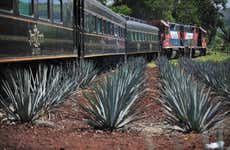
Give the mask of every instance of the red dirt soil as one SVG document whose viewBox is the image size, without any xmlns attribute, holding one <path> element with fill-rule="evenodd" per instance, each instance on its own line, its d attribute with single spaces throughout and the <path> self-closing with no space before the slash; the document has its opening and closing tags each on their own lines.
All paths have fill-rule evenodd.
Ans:
<svg viewBox="0 0 230 150">
<path fill-rule="evenodd" d="M 54 123 L 51 125 L 44 124 L 37 125 L 25 124 L 11 125 L 4 123 L 0 123 L 0 149 L 7 150 L 12 150 L 16 149 L 25 150 L 33 150 L 37 149 L 46 150 L 62 149 L 69 150 L 81 150 L 87 149 L 94 150 L 98 149 L 103 150 L 113 149 L 118 150 L 141 150 L 145 149 L 152 150 L 150 149 L 160 150 L 183 149 L 187 150 L 192 149 L 202 149 L 202 136 L 198 134 L 184 134 L 174 131 L 166 130 L 163 128 L 165 117 L 163 110 L 160 103 L 156 99 L 158 95 L 157 92 L 157 68 L 147 68 L 146 71 L 147 83 L 146 81 L 147 92 L 141 97 L 138 99 L 142 100 L 143 106 L 148 106 L 148 108 L 144 110 L 144 114 L 148 117 L 144 119 L 129 125 L 132 126 L 126 130 L 115 131 L 113 133 L 102 131 L 92 129 L 84 123 L 84 118 L 77 103 L 77 102 L 83 98 L 81 92 L 76 93 L 75 95 L 68 99 L 60 106 L 52 111 L 49 115 L 49 122 Z M 227 135 L 226 140 L 229 141 L 229 135 Z M 46 118 L 47 121 L 48 116 Z"/>
</svg>

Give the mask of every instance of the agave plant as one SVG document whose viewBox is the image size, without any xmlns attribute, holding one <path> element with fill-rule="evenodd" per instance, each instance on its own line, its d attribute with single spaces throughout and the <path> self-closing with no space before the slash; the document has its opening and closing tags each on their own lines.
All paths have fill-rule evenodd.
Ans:
<svg viewBox="0 0 230 150">
<path fill-rule="evenodd" d="M 219 95 L 223 96 L 224 97 L 228 100 L 228 103 L 230 103 L 229 101 L 230 97 L 230 75 L 229 77 L 230 71 L 229 59 L 224 62 L 218 62 L 220 63 L 208 61 L 206 62 L 197 62 L 187 59 L 181 59 L 179 64 L 187 73 L 192 75 L 203 82 L 204 83 Z"/>
<path fill-rule="evenodd" d="M 105 80 L 100 82 L 94 86 L 92 92 L 85 94 L 87 102 L 81 104 L 82 109 L 84 110 L 85 114 L 88 124 L 94 128 L 113 131 L 115 129 L 121 128 L 129 123 L 137 120 L 141 118 L 141 114 L 140 101 L 137 101 L 137 97 L 143 92 L 143 82 L 144 84 L 143 76 L 144 72 L 143 67 L 140 62 L 141 58 L 136 61 L 131 61 L 126 64 L 122 66 L 111 75 L 105 76 Z"/>
<path fill-rule="evenodd" d="M 85 88 L 87 86 L 92 82 L 90 81 L 93 81 L 98 73 L 99 72 L 94 63 L 89 61 L 80 60 L 79 65 L 80 80 L 79 84 L 80 83 L 79 87 L 81 88 Z"/>
<path fill-rule="evenodd" d="M 79 63 L 76 61 L 70 63 L 58 65 L 39 65 L 37 69 L 36 66 L 33 71 L 30 67 L 28 68 L 15 68 L 8 71 L 6 79 L 2 81 L 3 83 L 3 92 L 0 98 L 0 104 L 3 105 L 3 108 L 7 115 L 8 119 L 15 121 L 28 122 L 34 121 L 39 118 L 41 114 L 42 114 L 53 107 L 59 104 L 75 90 L 82 85 L 86 86 L 91 80 L 95 77 L 96 73 L 94 70 L 93 64 L 84 62 L 85 63 Z M 83 69 L 86 68 L 86 70 Z"/>
<path fill-rule="evenodd" d="M 1 96 L 0 101 L 0 102 L 3 106 L 3 110 L 6 112 L 7 116 L 10 120 L 25 122 L 29 122 L 35 120 L 47 109 L 49 105 L 49 101 L 46 99 L 47 81 L 56 79 L 58 75 L 55 76 L 51 78 L 48 74 L 49 74 L 50 69 L 46 66 L 40 66 L 38 70 L 34 75 L 31 69 L 15 69 L 8 71 L 8 79 L 3 81 L 3 90 L 7 96 L 7 97 L 2 98 Z"/>
<path fill-rule="evenodd" d="M 213 104 L 211 100 L 210 90 L 208 90 L 200 83 L 194 80 L 189 76 L 184 73 L 183 70 L 179 70 L 177 66 L 171 65 L 167 63 L 160 67 L 166 67 L 163 69 L 161 68 L 160 70 L 169 70 L 162 73 L 164 78 L 161 78 L 161 96 L 159 99 L 162 104 L 167 115 L 167 119 L 171 124 L 176 125 L 184 132 L 189 132 L 193 131 L 198 132 L 202 132 L 211 128 L 221 121 L 224 117 L 225 114 L 222 114 L 221 111 L 222 107 L 220 102 Z"/>
<path fill-rule="evenodd" d="M 96 76 L 98 72 L 98 71 L 93 63 L 87 61 L 81 60 L 78 63 L 78 60 L 76 60 L 74 61 L 56 66 L 53 70 L 53 74 L 55 74 L 59 73 L 58 80 L 59 80 L 58 84 L 55 85 L 56 87 L 48 92 L 51 100 L 52 100 L 52 105 L 57 105 L 63 102 L 64 99 L 72 94 L 72 93 L 80 88 L 83 88 L 87 86 Z M 61 95 L 57 93 L 62 93 Z M 51 85 L 53 84 L 51 83 L 50 83 Z"/>
</svg>

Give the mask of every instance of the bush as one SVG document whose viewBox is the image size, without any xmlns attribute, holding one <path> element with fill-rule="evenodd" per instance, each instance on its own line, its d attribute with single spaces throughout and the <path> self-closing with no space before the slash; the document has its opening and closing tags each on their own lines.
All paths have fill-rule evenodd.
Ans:
<svg viewBox="0 0 230 150">
<path fill-rule="evenodd" d="M 200 83 L 192 79 L 191 76 L 184 74 L 183 70 L 180 70 L 176 65 L 170 65 L 168 62 L 160 66 L 161 74 L 161 88 L 160 86 L 161 94 L 160 101 L 162 104 L 167 115 L 167 119 L 171 124 L 176 125 L 184 132 L 191 132 L 193 131 L 198 132 L 202 132 L 209 129 L 214 126 L 221 121 L 225 117 L 221 113 L 221 102 L 214 104 L 211 101 L 210 89 L 208 90 Z M 158 60 L 161 62 L 165 62 L 165 60 Z"/>
<path fill-rule="evenodd" d="M 142 59 L 138 59 L 134 60 L 129 60 L 128 63 L 123 65 L 119 68 L 111 75 L 107 75 L 104 80 L 95 85 L 93 89 L 90 93 L 85 94 L 87 102 L 81 104 L 81 106 L 84 111 L 87 121 L 89 125 L 96 129 L 108 130 L 112 131 L 115 129 L 121 128 L 129 123 L 137 120 L 141 118 L 141 114 L 140 101 L 137 101 L 137 97 L 143 92 L 144 79 L 143 79 L 145 63 L 143 63 Z"/>
</svg>

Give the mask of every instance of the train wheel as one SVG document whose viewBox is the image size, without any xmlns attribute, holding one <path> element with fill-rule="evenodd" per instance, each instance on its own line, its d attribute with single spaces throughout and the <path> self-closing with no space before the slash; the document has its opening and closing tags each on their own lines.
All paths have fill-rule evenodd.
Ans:
<svg viewBox="0 0 230 150">
<path fill-rule="evenodd" d="M 203 56 L 206 56 L 207 52 L 207 49 L 205 47 L 203 50 Z"/>
<path fill-rule="evenodd" d="M 166 57 L 170 59 L 172 57 L 173 51 L 174 50 L 171 49 L 167 50 L 166 54 L 168 56 Z"/>
<path fill-rule="evenodd" d="M 195 49 L 191 49 L 191 55 L 192 57 L 190 58 L 194 58 L 196 55 L 196 50 Z"/>
</svg>

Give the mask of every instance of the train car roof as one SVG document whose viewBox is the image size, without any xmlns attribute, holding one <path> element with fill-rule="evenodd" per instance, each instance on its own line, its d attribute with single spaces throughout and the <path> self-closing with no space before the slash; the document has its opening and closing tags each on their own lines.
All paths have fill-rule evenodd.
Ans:
<svg viewBox="0 0 230 150">
<path fill-rule="evenodd" d="M 132 29 L 137 31 L 148 32 L 158 32 L 159 30 L 157 27 L 149 25 L 142 23 L 141 23 L 134 21 L 129 21 L 131 20 L 127 21 L 127 27 L 128 29 Z"/>
<path fill-rule="evenodd" d="M 183 26 L 183 25 L 178 23 L 172 22 L 168 22 L 169 26 L 172 25 Z"/>
<path fill-rule="evenodd" d="M 100 9 L 104 12 L 113 16 L 114 18 L 115 16 L 117 20 L 118 19 L 124 22 L 126 21 L 125 18 L 124 18 L 120 15 L 116 13 L 101 3 L 96 0 L 85 0 L 85 2 L 89 3 Z"/>
</svg>

